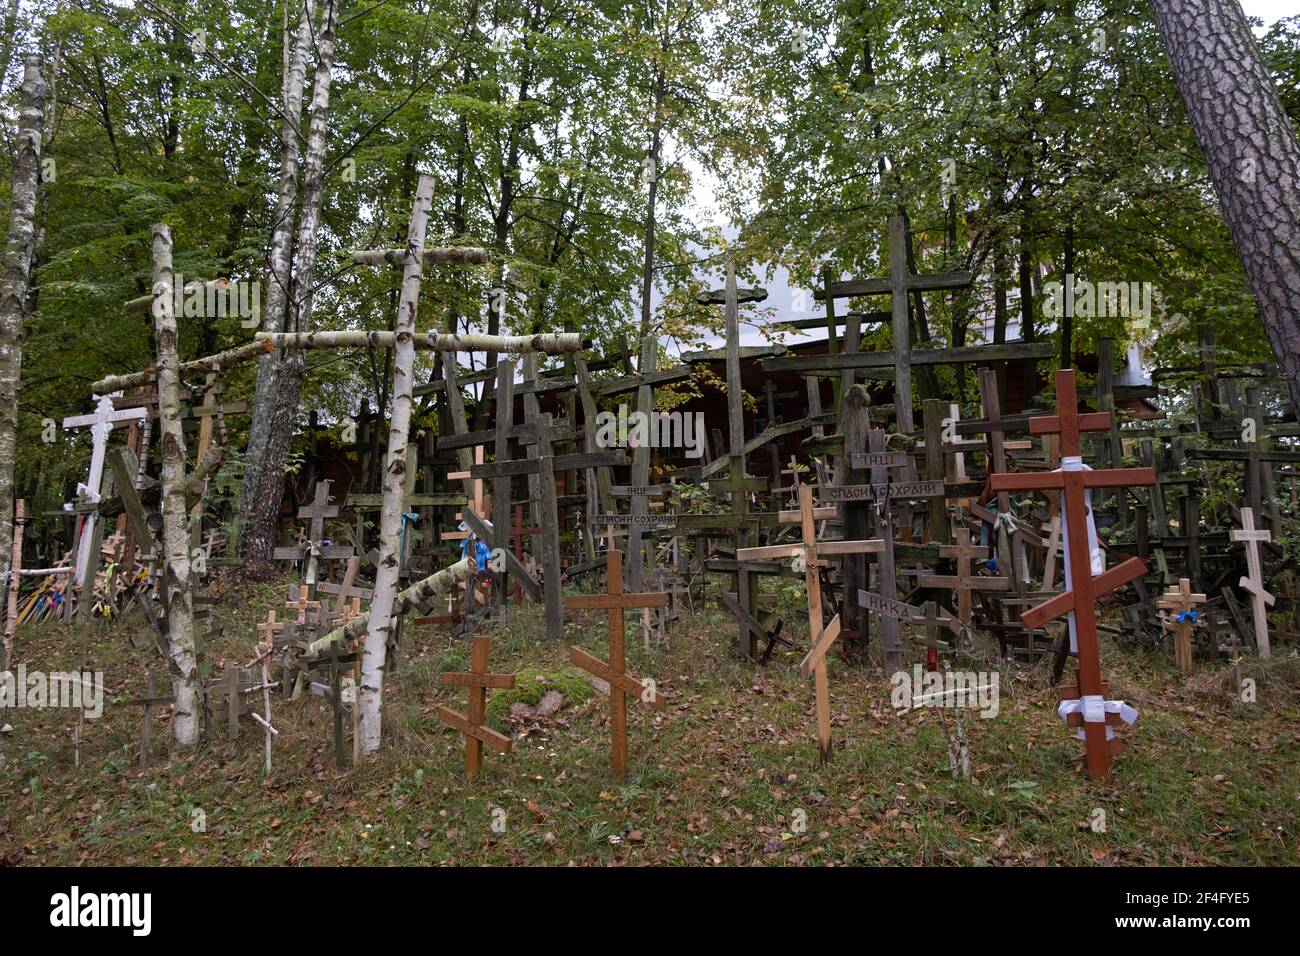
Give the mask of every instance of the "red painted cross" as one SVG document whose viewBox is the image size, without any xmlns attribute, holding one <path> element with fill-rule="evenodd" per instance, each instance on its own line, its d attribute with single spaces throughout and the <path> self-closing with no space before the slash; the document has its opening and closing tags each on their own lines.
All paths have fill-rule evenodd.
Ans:
<svg viewBox="0 0 1300 956">
<path fill-rule="evenodd" d="M 1099 575 L 1092 576 L 1088 532 L 1087 490 L 1091 488 L 1149 486 L 1157 482 L 1152 468 L 1082 470 L 1080 432 L 1109 430 L 1111 415 L 1107 412 L 1078 414 L 1074 371 L 1061 369 L 1055 374 L 1058 415 L 1031 418 L 1029 422 L 1031 434 L 1059 434 L 1062 471 L 1048 473 L 996 474 L 989 477 L 992 491 L 1058 490 L 1062 492 L 1064 525 L 1067 533 L 1069 572 L 1065 592 L 1023 613 L 1020 620 L 1032 629 L 1063 615 L 1073 614 L 1078 664 L 1078 692 L 1080 697 L 1104 697 L 1097 638 L 1096 599 L 1146 573 L 1146 563 L 1136 556 Z M 1109 773 L 1111 749 L 1104 721 L 1083 721 L 1089 776 L 1103 780 Z"/>
</svg>

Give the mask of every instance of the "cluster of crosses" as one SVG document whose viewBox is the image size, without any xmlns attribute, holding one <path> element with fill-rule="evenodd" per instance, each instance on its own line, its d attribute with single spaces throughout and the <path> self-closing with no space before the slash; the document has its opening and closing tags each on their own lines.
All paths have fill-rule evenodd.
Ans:
<svg viewBox="0 0 1300 956">
<path fill-rule="evenodd" d="M 398 328 L 393 332 L 257 333 L 254 351 L 197 362 L 207 376 L 186 413 L 197 421 L 199 466 L 235 405 L 220 405 L 220 369 L 259 351 L 377 347 L 394 352 L 393 403 L 380 489 L 332 501 L 330 480 L 320 476 L 299 511 L 297 538 L 274 551 L 302 572 L 282 622 L 271 611 L 254 663 L 216 677 L 233 729 L 248 694 L 269 689 L 271 663 L 283 667 L 282 688 L 323 696 L 334 708 L 336 753 L 341 766 L 349 714 L 355 755 L 367 695 L 380 694 L 384 667 L 393 667 L 405 611 L 473 642 L 470 672 L 444 674 L 443 683 L 470 691 L 466 713 L 440 705 L 438 717 L 466 736 L 466 773 L 479 773 L 484 745 L 509 754 L 511 739 L 486 724 L 486 693 L 513 687 L 514 676 L 488 672 L 488 637 L 473 632 L 486 615 L 503 621 L 526 600 L 540 602 L 547 640 L 563 640 L 566 616 L 602 609 L 607 614 L 605 660 L 574 644 L 569 659 L 608 687 L 613 770 L 627 768 L 627 698 L 663 712 L 668 700 L 654 680 L 627 672 L 626 612 L 640 615 L 647 653 L 712 574 L 724 576 L 718 597 L 741 655 L 768 665 L 776 647 L 798 647 L 761 583 L 771 576 L 802 576 L 807 596 L 807 649 L 800 669 L 814 681 L 817 745 L 823 761 L 833 755 L 828 655 L 837 644 L 846 656 L 860 655 L 876 634 L 887 669 L 901 670 L 911 636 L 935 669 L 940 655 L 972 651 L 981 632 L 997 640 L 1001 656 L 1053 655 L 1056 678 L 1072 655 L 1078 663 L 1075 684 L 1061 686 L 1061 718 L 1084 739 L 1088 773 L 1104 778 L 1133 708 L 1108 698 L 1100 666 L 1098 601 L 1131 586 L 1139 601 L 1124 610 L 1137 629 L 1158 621 L 1182 673 L 1192 670 L 1195 632 L 1222 610 L 1262 657 L 1270 649 L 1264 557 L 1277 524 L 1274 466 L 1294 459 L 1273 447 L 1250 389 L 1235 421 L 1206 421 L 1212 435 L 1248 419 L 1255 426 L 1240 450 L 1183 449 L 1178 437 L 1120 426 L 1119 401 L 1137 394 L 1113 383 L 1111 348 L 1104 346 L 1094 411 L 1080 412 L 1074 371 L 1055 373 L 1056 414 L 1002 413 L 999 367 L 1051 358 L 1050 342 L 1024 342 L 944 348 L 912 347 L 910 303 L 922 291 L 965 289 L 970 274 L 909 275 L 903 219 L 889 220 L 889 277 L 825 281 L 826 318 L 794 323 L 827 326 L 831 348 L 823 355 L 789 355 L 783 347 L 741 348 L 741 306 L 764 300 L 765 290 L 741 288 L 729 261 L 723 286 L 699 296 L 702 307 L 722 305 L 726 336 L 722 350 L 686 354 L 679 366 L 655 368 L 656 343 L 643 342 L 635 374 L 625 353 L 589 363 L 578 335 L 487 336 L 415 331 L 421 271 L 428 265 L 485 263 L 484 250 L 424 248 L 431 180 L 420 178 L 406 248 L 356 252 L 355 262 L 402 269 Z M 79 593 L 96 567 L 106 501 L 121 502 L 120 524 L 145 560 L 164 553 L 146 473 L 152 380 L 147 372 L 95 384 L 137 391 L 99 399 L 95 413 L 64 422 L 92 429 L 92 466 L 74 504 L 80 529 L 70 572 Z M 656 389 L 692 378 L 709 361 L 725 365 L 727 433 L 717 432 L 704 462 L 653 482 L 650 447 L 601 447 L 594 424 L 599 400 L 635 393 L 638 412 L 654 409 Z M 1245 468 L 1247 499 L 1221 543 L 1242 548 L 1247 572 L 1236 581 L 1209 580 L 1200 545 L 1213 539 L 1189 493 L 1172 515 L 1167 460 Z M 747 436 L 741 359 L 804 377 L 807 417 L 779 422 L 775 402 L 790 397 L 766 385 L 767 427 Z M 963 421 L 956 405 L 926 396 L 916 422 L 912 389 L 941 365 L 977 372 L 980 417 Z M 411 441 L 413 401 L 432 395 L 445 431 L 419 448 Z M 359 554 L 365 525 L 348 545 L 337 540 L 349 518 L 378 510 L 378 549 Z M 892 329 L 893 351 L 860 351 L 864 323 Z M 837 300 L 889 295 L 889 311 L 836 313 Z M 435 382 L 415 386 L 415 355 L 424 350 L 435 355 Z M 865 382 L 893 382 L 893 404 L 873 406 Z M 486 353 L 484 371 L 461 373 L 457 352 Z M 566 588 L 604 571 L 603 592 L 565 594 Z M 145 578 L 156 594 L 167 588 L 167 572 L 158 560 Z M 119 423 L 133 430 L 129 445 L 109 451 L 109 435 Z M 776 442 L 806 435 L 783 470 Z M 201 546 L 202 496 L 192 504 L 194 543 Z M 763 452 L 772 480 L 750 474 L 749 462 Z M 836 407 L 823 413 L 821 380 L 830 379 Z M 272 727 L 268 702 L 261 715 L 269 760 Z M 1250 596 L 1249 625 L 1230 585 Z M 480 388 L 472 427 L 465 389 Z M 1124 468 L 1126 449 L 1137 449 L 1144 465 Z M 152 706 L 164 700 L 150 690 L 144 701 L 146 730 Z M 1110 467 L 1093 470 L 1083 463 L 1087 449 Z M 431 574 L 457 546 L 465 558 Z M 366 455 L 374 433 L 363 430 L 355 451 Z M 624 375 L 600 380 L 592 375 L 621 365 Z M 563 413 L 542 412 L 543 395 Z M 1098 534 L 1101 517 L 1118 536 Z M 1171 578 L 1181 553 L 1186 574 Z M 982 457 L 983 477 L 967 470 Z"/>
</svg>

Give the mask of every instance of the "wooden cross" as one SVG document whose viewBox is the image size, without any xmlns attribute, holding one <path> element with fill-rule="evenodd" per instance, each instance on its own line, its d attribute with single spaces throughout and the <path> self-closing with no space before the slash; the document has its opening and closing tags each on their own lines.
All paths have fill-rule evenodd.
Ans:
<svg viewBox="0 0 1300 956">
<path fill-rule="evenodd" d="M 906 615 L 893 614 L 891 608 L 897 601 L 897 579 L 895 562 L 893 517 L 884 505 L 886 501 L 934 496 L 936 483 L 942 494 L 943 481 L 890 481 L 890 469 L 911 468 L 908 455 L 886 451 L 887 439 L 884 430 L 873 428 L 868 433 L 868 452 L 851 454 L 851 464 L 856 469 L 869 469 L 872 484 L 868 485 L 832 487 L 825 490 L 826 495 L 839 495 L 841 500 L 854 500 L 858 495 L 877 504 L 874 510 L 874 533 L 883 544 L 876 563 L 876 585 L 880 601 L 858 601 L 860 606 L 881 615 L 881 637 L 886 656 L 886 667 L 892 672 L 902 668 L 902 654 L 899 620 Z"/>
<path fill-rule="evenodd" d="M 175 702 L 174 696 L 157 697 L 157 677 L 155 668 L 149 667 L 145 698 L 126 702 L 130 705 L 139 706 L 143 708 L 142 714 L 140 748 L 140 767 L 145 770 L 149 764 L 153 708 Z"/>
<path fill-rule="evenodd" d="M 969 528 L 962 527 L 956 533 L 957 545 L 939 545 L 939 555 L 944 558 L 955 558 L 957 567 L 955 575 L 923 574 L 918 579 L 919 586 L 951 589 L 957 593 L 957 618 L 963 627 L 969 629 L 972 623 L 972 594 L 976 591 L 1007 591 L 1010 585 L 1006 577 L 987 577 L 974 574 L 973 561 L 987 558 L 987 549 L 973 546 Z"/>
<path fill-rule="evenodd" d="M 1275 604 L 1275 597 L 1265 589 L 1262 574 L 1262 565 L 1259 549 L 1261 543 L 1271 541 L 1271 533 L 1266 529 L 1256 529 L 1254 525 L 1254 512 L 1249 506 L 1241 508 L 1242 529 L 1232 529 L 1229 534 L 1231 540 L 1244 545 L 1247 562 L 1248 574 L 1240 578 L 1239 585 L 1251 595 L 1256 647 L 1260 657 L 1267 658 L 1271 655 L 1266 607 Z"/>
<path fill-rule="evenodd" d="M 466 735 L 465 763 L 467 776 L 473 778 L 481 769 L 484 743 L 502 753 L 511 753 L 512 739 L 484 726 L 487 689 L 514 689 L 516 675 L 488 673 L 489 637 L 477 636 L 473 639 L 470 672 L 446 672 L 441 675 L 441 684 L 448 686 L 466 687 L 469 691 L 467 716 L 439 704 L 436 709 L 441 720 Z"/>
<path fill-rule="evenodd" d="M 523 539 L 528 536 L 540 535 L 543 531 L 539 526 L 525 527 L 523 518 L 524 512 L 524 505 L 516 505 L 514 511 L 514 521 L 510 531 L 515 558 L 523 565 L 524 561 Z M 516 596 L 516 603 L 522 604 L 524 599 L 523 590 L 521 586 L 516 585 L 513 592 Z"/>
<path fill-rule="evenodd" d="M 566 471 L 627 464 L 622 450 L 552 456 L 548 443 L 544 443 L 536 459 L 508 460 L 508 443 L 498 444 L 498 458 L 491 463 L 473 466 L 470 470 L 471 478 L 494 479 L 494 513 L 503 516 L 498 526 L 489 527 L 467 506 L 462 513 L 463 519 L 482 540 L 493 542 L 508 571 L 534 598 L 544 600 L 547 636 L 558 641 L 562 636 L 564 604 L 560 586 L 559 524 L 554 475 Z M 538 473 L 540 487 L 550 492 L 542 495 L 540 503 L 542 519 L 539 523 L 543 530 L 543 585 L 539 586 L 530 573 L 505 546 L 508 542 L 508 525 L 505 517 L 509 510 L 511 477 Z M 508 361 L 499 366 L 499 397 L 508 394 Z M 550 415 L 540 415 L 543 431 L 550 427 Z"/>
<path fill-rule="evenodd" d="M 273 647 L 275 643 L 275 638 L 283 632 L 285 628 L 285 622 L 277 622 L 276 617 L 276 611 L 270 608 L 266 622 L 256 625 L 256 629 L 262 633 L 263 640 L 269 647 Z"/>
<path fill-rule="evenodd" d="M 469 498 L 469 505 L 481 518 L 491 519 L 490 500 L 484 497 L 484 481 L 480 478 L 471 478 L 469 469 L 447 473 L 448 480 L 462 480 L 473 490 Z M 442 532 L 441 541 L 457 540 L 463 540 L 473 533 L 468 530 L 463 531 Z M 484 446 L 480 444 L 474 448 L 474 464 L 483 465 L 485 461 L 485 453 Z M 457 512 L 455 517 L 458 522 L 463 521 L 463 513 Z"/>
<path fill-rule="evenodd" d="M 1192 634 L 1197 620 L 1195 607 L 1208 601 L 1206 595 L 1192 592 L 1189 579 L 1181 578 L 1177 587 L 1170 588 L 1158 602 L 1158 607 L 1172 613 L 1163 620 L 1163 627 L 1174 635 L 1175 662 L 1183 674 L 1190 674 L 1193 666 Z"/>
<path fill-rule="evenodd" d="M 801 543 L 740 549 L 736 552 L 738 561 L 796 557 L 802 562 L 808 596 L 809 631 L 811 648 L 801 664 L 801 670 L 805 678 L 813 676 L 815 684 L 818 746 L 821 762 L 825 763 L 831 757 L 831 737 L 829 691 L 825 656 L 840 633 L 840 618 L 837 614 L 829 624 L 823 624 L 822 598 L 820 580 L 821 557 L 829 555 L 880 553 L 885 549 L 885 541 L 877 539 L 867 540 L 817 542 L 816 537 L 816 510 L 814 506 L 812 485 L 802 485 L 799 490 L 799 511 L 795 513 L 801 529 Z"/>
<path fill-rule="evenodd" d="M 95 413 L 65 418 L 62 424 L 63 428 L 76 428 L 89 427 L 92 438 L 92 454 L 86 482 L 78 485 L 78 497 L 84 503 L 98 503 L 101 495 L 105 459 L 109 435 L 116 426 L 137 422 L 147 417 L 147 412 L 139 408 L 117 410 L 113 408 L 112 396 L 98 397 Z M 96 511 L 88 511 L 79 516 L 77 534 L 76 584 L 79 590 L 84 589 L 91 562 L 95 557 L 92 553 L 92 535 L 98 517 Z"/>
<path fill-rule="evenodd" d="M 1098 598 L 1146 573 L 1146 563 L 1136 556 L 1094 577 L 1092 555 L 1095 530 L 1089 511 L 1088 492 L 1090 488 L 1145 486 L 1155 483 L 1155 474 L 1150 468 L 1083 470 L 1080 435 L 1084 431 L 1104 431 L 1110 427 L 1110 415 L 1104 412 L 1080 414 L 1077 405 L 1074 370 L 1060 370 L 1055 374 L 1058 414 L 1029 419 L 1032 434 L 1059 434 L 1062 470 L 1040 474 L 995 474 L 988 477 L 992 491 L 1059 490 L 1062 494 L 1066 561 L 1065 592 L 1021 614 L 1021 621 L 1032 629 L 1066 614 L 1078 662 L 1077 702 L 1070 717 L 1082 723 L 1089 776 L 1103 780 L 1109 773 L 1113 733 L 1109 725 L 1121 720 L 1119 713 L 1108 713 L 1104 707 L 1105 688 L 1101 676 L 1097 631 L 1096 606 Z"/>
<path fill-rule="evenodd" d="M 988 447 L 987 464 L 987 474 L 1008 472 L 1006 450 L 1011 446 L 1024 447 L 1029 443 L 1013 443 L 1005 441 L 1004 434 L 1009 422 L 1001 415 L 996 373 L 991 369 L 984 368 L 979 370 L 979 382 Z M 1011 571 L 1011 589 L 1023 596 L 1025 589 L 1027 555 L 1023 536 L 1017 529 L 1009 533 L 1009 544 Z M 997 495 L 997 515 L 1011 515 L 1014 522 L 1009 493 L 1002 492 Z M 1003 530 L 995 524 L 993 532 L 996 537 Z"/>
<path fill-rule="evenodd" d="M 729 472 L 725 479 L 711 478 L 706 485 L 711 493 L 723 492 L 730 495 L 737 550 L 743 549 L 749 542 L 751 533 L 750 493 L 761 494 L 767 487 L 766 479 L 745 477 L 745 456 L 734 454 L 729 457 Z M 750 618 L 756 615 L 758 599 L 758 580 L 740 565 L 736 571 L 737 595 L 742 614 L 739 624 L 739 636 L 742 653 L 749 658 L 755 656 L 757 649 Z M 734 288 L 734 274 L 731 281 Z"/>
<path fill-rule="evenodd" d="M 622 553 L 613 549 L 608 554 L 606 594 L 568 596 L 563 600 L 567 608 L 603 609 L 607 611 L 608 647 L 608 663 L 601 661 L 578 646 L 569 646 L 571 662 L 605 681 L 609 686 L 612 746 L 611 765 L 615 775 L 622 776 L 626 773 L 627 753 L 627 693 L 658 710 L 666 710 L 666 700 L 654 683 L 628 674 L 626 670 L 624 619 L 625 611 L 630 608 L 662 607 L 668 604 L 668 595 L 663 593 L 624 593 L 623 588 Z"/>
<path fill-rule="evenodd" d="M 351 546 L 324 545 L 324 519 L 338 517 L 340 507 L 329 504 L 331 481 L 323 479 L 316 482 L 313 502 L 300 508 L 297 517 L 310 520 L 307 535 L 296 546 L 275 548 L 272 557 L 281 560 L 300 560 L 306 557 L 307 561 L 305 576 L 309 596 L 314 599 L 316 594 L 319 562 L 322 558 L 329 560 L 352 557 L 355 552 Z"/>
<path fill-rule="evenodd" d="M 308 611 L 318 612 L 322 603 L 310 598 L 307 586 L 299 586 L 299 595 L 297 601 L 286 601 L 285 608 L 298 611 L 297 622 L 300 626 L 306 623 Z"/>
</svg>

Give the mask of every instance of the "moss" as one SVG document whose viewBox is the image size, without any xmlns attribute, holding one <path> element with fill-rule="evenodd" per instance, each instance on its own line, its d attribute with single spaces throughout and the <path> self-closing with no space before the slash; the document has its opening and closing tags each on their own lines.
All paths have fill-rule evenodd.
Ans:
<svg viewBox="0 0 1300 956">
<path fill-rule="evenodd" d="M 572 665 L 564 665 L 557 669 L 544 670 L 534 667 L 522 667 L 516 673 L 515 689 L 509 690 L 494 691 L 488 703 L 487 713 L 489 717 L 500 720 L 506 717 L 512 704 L 521 703 L 536 707 L 547 692 L 555 690 L 563 694 L 565 706 L 573 706 L 586 700 L 596 693 L 590 683 L 586 672 Z"/>
</svg>

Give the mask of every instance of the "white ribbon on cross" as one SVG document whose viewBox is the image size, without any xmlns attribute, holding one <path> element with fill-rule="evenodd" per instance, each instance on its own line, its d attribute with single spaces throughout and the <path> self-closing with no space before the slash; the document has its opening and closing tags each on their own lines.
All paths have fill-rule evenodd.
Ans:
<svg viewBox="0 0 1300 956">
<path fill-rule="evenodd" d="M 1071 714 L 1082 713 L 1085 723 L 1105 723 L 1107 713 L 1117 713 L 1125 723 L 1132 725 L 1138 717 L 1137 709 L 1123 701 L 1106 700 L 1099 695 L 1088 695 L 1077 699 L 1061 701 L 1058 706 L 1058 715 L 1062 721 L 1066 721 Z M 1114 729 L 1108 725 L 1106 728 L 1108 741 L 1114 737 Z M 1085 728 L 1079 728 L 1077 732 L 1080 740 L 1085 739 Z"/>
<path fill-rule="evenodd" d="M 1099 575 L 1105 571 L 1105 559 L 1099 544 L 1092 504 L 1092 496 L 1091 489 L 1085 489 L 1086 524 L 1090 559 L 1090 571 L 1092 575 Z M 1061 524 L 1062 534 L 1062 550 L 1064 555 L 1065 587 L 1067 591 L 1075 588 L 1071 565 L 1068 522 L 1063 520 Z M 1059 472 L 1074 472 L 1093 470 L 1084 463 L 1081 456 L 1062 456 Z M 1077 654 L 1078 648 L 1075 614 L 1072 610 L 1067 613 L 1071 650 Z"/>
</svg>

